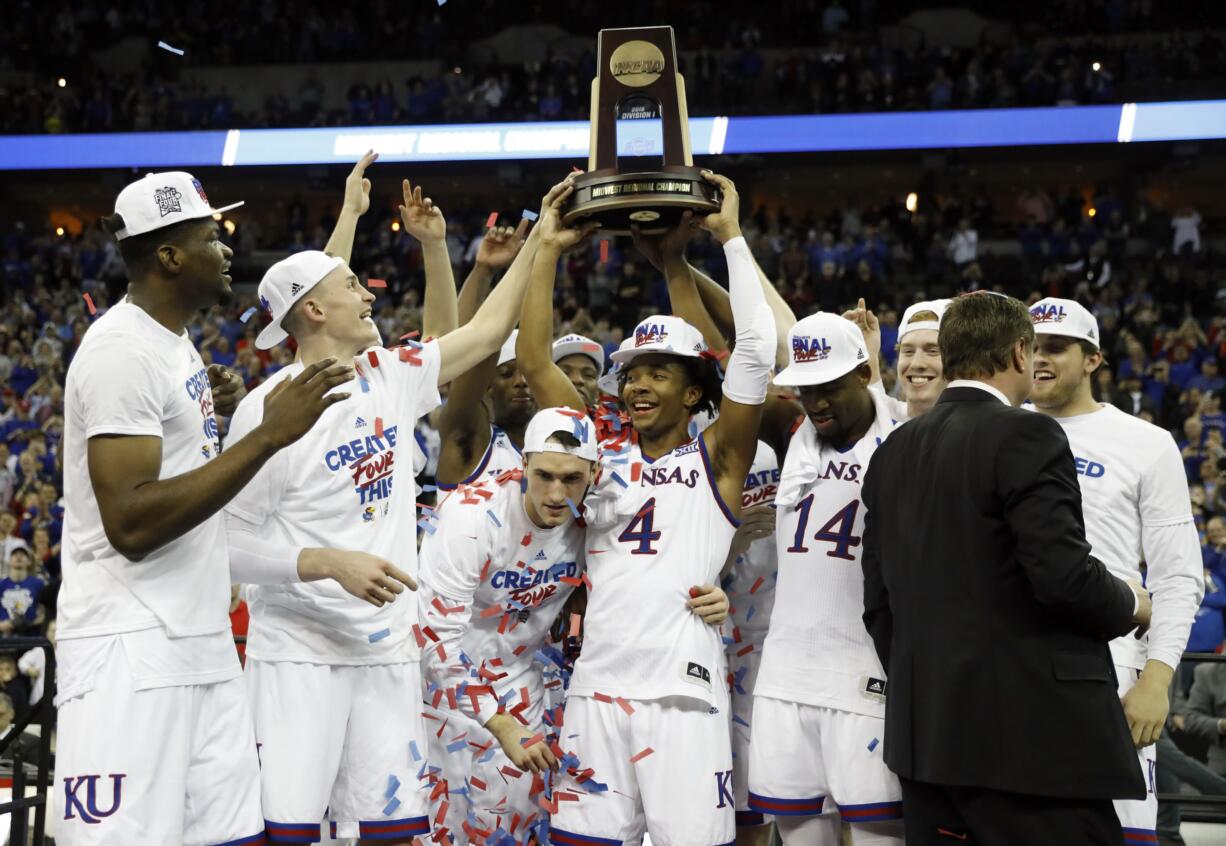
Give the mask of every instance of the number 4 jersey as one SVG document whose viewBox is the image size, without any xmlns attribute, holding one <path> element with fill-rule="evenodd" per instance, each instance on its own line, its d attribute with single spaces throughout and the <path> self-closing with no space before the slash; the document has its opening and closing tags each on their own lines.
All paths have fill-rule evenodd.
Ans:
<svg viewBox="0 0 1226 846">
<path fill-rule="evenodd" d="M 843 452 L 819 439 L 811 421 L 806 419 L 789 444 L 776 501 L 778 576 L 775 600 L 754 695 L 879 717 L 884 716 L 885 675 L 863 622 L 863 577 L 860 560 L 864 515 L 860 486 L 872 454 L 897 423 L 882 398 L 874 394 L 875 420 L 865 435 L 851 448 Z"/>
<path fill-rule="evenodd" d="M 713 685 L 724 685 L 722 644 L 718 628 L 707 625 L 686 606 L 691 586 L 716 583 L 737 524 L 718 492 L 703 435 L 651 461 L 627 438 L 616 447 L 604 446 L 602 475 L 587 503 L 587 564 L 591 587 L 586 614 L 583 649 L 571 680 L 570 695 L 591 696 L 597 693 L 630 699 L 648 700 L 685 695 L 714 705 Z"/>
</svg>

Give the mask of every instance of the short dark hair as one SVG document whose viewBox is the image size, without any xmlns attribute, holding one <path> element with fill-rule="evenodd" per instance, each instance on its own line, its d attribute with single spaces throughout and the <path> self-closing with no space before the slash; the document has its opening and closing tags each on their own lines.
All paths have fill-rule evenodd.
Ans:
<svg viewBox="0 0 1226 846">
<path fill-rule="evenodd" d="M 181 245 L 182 241 L 200 225 L 212 222 L 208 217 L 178 222 L 146 233 L 130 236 L 122 239 L 116 238 L 120 253 L 130 273 L 136 273 L 146 270 L 156 257 L 158 249 L 165 244 Z M 113 236 L 125 228 L 126 224 L 122 216 L 117 213 L 101 218 L 100 223 L 103 229 Z"/>
<path fill-rule="evenodd" d="M 566 448 L 571 449 L 577 448 L 582 444 L 579 440 L 573 433 L 562 430 L 557 430 L 552 433 L 546 438 L 546 442 L 555 442 Z"/>
<path fill-rule="evenodd" d="M 1012 349 L 1019 339 L 1032 346 L 1035 335 L 1031 317 L 1023 302 L 1010 297 L 982 292 L 957 297 L 943 313 L 938 339 L 945 376 L 950 380 L 990 376 L 1008 368 Z"/>
</svg>

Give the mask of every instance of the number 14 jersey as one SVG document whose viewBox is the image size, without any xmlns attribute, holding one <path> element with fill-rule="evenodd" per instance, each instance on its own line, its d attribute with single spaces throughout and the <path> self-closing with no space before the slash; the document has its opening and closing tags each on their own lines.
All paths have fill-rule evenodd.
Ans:
<svg viewBox="0 0 1226 846">
<path fill-rule="evenodd" d="M 754 695 L 872 716 L 884 717 L 885 675 L 863 621 L 863 577 L 860 560 L 864 522 L 861 484 L 870 459 L 879 444 L 897 424 L 884 402 L 874 395 L 875 420 L 863 438 L 844 452 L 820 440 L 812 423 L 806 419 L 789 444 L 776 501 L 776 531 L 778 578 L 775 600 Z"/>
</svg>

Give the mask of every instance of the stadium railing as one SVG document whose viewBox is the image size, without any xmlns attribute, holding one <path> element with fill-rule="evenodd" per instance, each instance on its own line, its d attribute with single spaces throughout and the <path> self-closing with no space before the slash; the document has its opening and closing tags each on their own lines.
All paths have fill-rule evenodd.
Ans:
<svg viewBox="0 0 1226 846">
<path fill-rule="evenodd" d="M 44 685 L 42 698 L 36 704 L 17 716 L 8 734 L 0 739 L 0 756 L 12 746 L 12 800 L 0 804 L 0 817 L 10 814 L 8 846 L 42 846 L 45 838 L 47 812 L 52 784 L 52 764 L 51 741 L 55 726 L 55 649 L 48 639 L 36 637 L 5 637 L 2 643 L 7 650 L 41 649 L 45 656 Z M 26 797 L 27 784 L 26 759 L 30 736 L 23 730 L 33 723 L 39 726 L 35 758 L 34 794 Z M 34 808 L 33 832 L 29 826 L 29 811 Z"/>
</svg>

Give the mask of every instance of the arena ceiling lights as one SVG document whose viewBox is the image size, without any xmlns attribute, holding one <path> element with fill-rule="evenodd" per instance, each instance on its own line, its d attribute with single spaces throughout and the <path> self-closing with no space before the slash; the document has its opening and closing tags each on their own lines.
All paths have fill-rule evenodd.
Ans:
<svg viewBox="0 0 1226 846">
<path fill-rule="evenodd" d="M 0 170 L 254 166 L 350 163 L 371 147 L 387 162 L 497 161 L 541 159 L 582 159 L 588 155 L 589 128 L 587 121 L 484 124 L 290 129 L 251 129 L 226 131 L 0 136 Z M 1226 100 L 1069 107 L 793 116 L 692 117 L 690 123 L 693 152 L 700 155 L 830 152 L 1090 144 L 1226 139 Z M 619 121 L 618 142 L 620 156 L 658 156 L 663 154 L 658 120 Z"/>
</svg>

